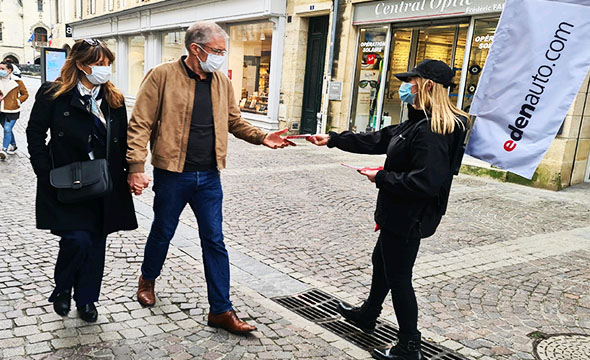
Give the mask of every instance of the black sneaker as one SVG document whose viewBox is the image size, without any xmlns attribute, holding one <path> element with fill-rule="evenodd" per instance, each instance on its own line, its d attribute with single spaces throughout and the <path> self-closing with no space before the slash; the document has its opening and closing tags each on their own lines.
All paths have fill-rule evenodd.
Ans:
<svg viewBox="0 0 590 360">
<path fill-rule="evenodd" d="M 356 326 L 364 332 L 371 335 L 374 331 L 376 326 L 376 321 L 380 313 L 381 309 L 373 309 L 368 307 L 366 302 L 360 307 L 354 307 L 346 303 L 340 302 L 337 307 L 337 311 L 347 320 Z"/>
<path fill-rule="evenodd" d="M 393 347 L 385 349 L 374 349 L 371 354 L 373 358 L 380 360 L 423 360 L 425 359 L 421 351 L 421 338 L 420 334 L 409 336 L 400 333 L 398 343 Z"/>
<path fill-rule="evenodd" d="M 15 151 L 19 148 L 15 145 L 11 145 L 13 144 L 9 145 L 8 149 L 6 150 L 7 154 L 12 155 L 13 155 L 17 152 Z"/>
</svg>

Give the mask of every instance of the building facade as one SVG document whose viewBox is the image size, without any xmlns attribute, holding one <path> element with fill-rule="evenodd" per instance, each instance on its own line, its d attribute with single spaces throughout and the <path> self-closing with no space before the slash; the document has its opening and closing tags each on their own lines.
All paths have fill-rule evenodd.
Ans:
<svg viewBox="0 0 590 360">
<path fill-rule="evenodd" d="M 504 0 L 418 0 L 408 1 L 396 0 L 378 1 L 356 0 L 223 0 L 219 1 L 201 0 L 57 0 L 58 23 L 54 28 L 54 45 L 67 47 L 76 39 L 92 37 L 103 39 L 116 54 L 113 80 L 123 90 L 131 105 L 144 74 L 159 63 L 176 59 L 184 53 L 184 31 L 196 20 L 209 20 L 219 23 L 228 33 L 228 58 L 223 69 L 232 81 L 235 94 L 244 118 L 267 131 L 287 127 L 294 133 L 312 133 L 333 130 L 370 131 L 405 121 L 407 114 L 397 95 L 400 83 L 392 74 L 409 70 L 424 58 L 443 60 L 456 70 L 456 85 L 449 95 L 458 107 L 468 111 L 504 5 Z M 558 189 L 590 179 L 590 113 L 588 84 L 586 80 L 570 110 L 557 137 L 530 182 L 511 174 L 503 174 L 505 178 L 547 188 Z"/>
<path fill-rule="evenodd" d="M 102 39 L 116 55 L 113 77 L 114 83 L 123 90 L 128 100 L 132 104 L 144 75 L 148 70 L 161 63 L 175 60 L 185 53 L 184 38 L 186 29 L 193 23 L 200 20 L 215 21 L 228 32 L 228 59 L 223 69 L 232 81 L 235 97 L 239 104 L 245 119 L 266 130 L 278 129 L 279 90 L 281 82 L 282 58 L 285 35 L 285 2 L 277 0 L 253 0 L 197 1 L 178 0 L 135 2 L 110 2 L 106 0 L 72 1 L 62 0 L 63 8 L 68 8 L 71 20 L 59 25 L 62 29 L 71 28 L 71 38 L 61 37 L 63 44 L 71 44 L 73 40 L 92 37 Z"/>
<path fill-rule="evenodd" d="M 393 0 L 386 1 L 346 0 L 322 1 L 294 0 L 288 2 L 285 60 L 282 89 L 282 101 L 279 120 L 281 124 L 303 133 L 327 130 L 341 131 L 348 130 L 359 132 L 377 130 L 385 126 L 399 123 L 407 119 L 406 110 L 396 93 L 401 83 L 392 74 L 408 71 L 426 57 L 444 61 L 456 71 L 455 86 L 448 95 L 456 105 L 468 112 L 504 5 L 504 0 L 409 1 Z M 507 180 L 553 189 L 559 189 L 584 181 L 590 181 L 590 105 L 589 83 L 587 78 L 573 103 L 555 140 L 539 166 L 532 181 L 491 169 L 493 176 L 502 176 Z M 486 173 L 485 168 L 473 172 Z"/>
<path fill-rule="evenodd" d="M 17 64 L 33 64 L 39 62 L 40 50 L 40 46 L 47 46 L 51 40 L 52 26 L 51 13 L 55 6 L 54 0 L 0 0 L 0 58 L 3 62 L 7 60 Z"/>
</svg>

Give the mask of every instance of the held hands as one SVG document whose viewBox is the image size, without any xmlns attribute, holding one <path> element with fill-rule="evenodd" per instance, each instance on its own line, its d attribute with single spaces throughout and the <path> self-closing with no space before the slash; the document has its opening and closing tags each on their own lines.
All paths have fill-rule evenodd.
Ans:
<svg viewBox="0 0 590 360">
<path fill-rule="evenodd" d="M 283 148 L 287 146 L 296 146 L 296 144 L 280 136 L 289 130 L 286 127 L 285 129 L 274 132 L 268 134 L 263 141 L 263 145 L 264 145 L 272 149 Z"/>
<path fill-rule="evenodd" d="M 130 173 L 127 180 L 131 193 L 137 195 L 141 195 L 144 189 L 147 188 L 151 180 L 145 173 Z"/>
<path fill-rule="evenodd" d="M 318 146 L 323 146 L 327 145 L 331 137 L 327 134 L 316 134 L 305 139 L 308 141 Z"/>
</svg>

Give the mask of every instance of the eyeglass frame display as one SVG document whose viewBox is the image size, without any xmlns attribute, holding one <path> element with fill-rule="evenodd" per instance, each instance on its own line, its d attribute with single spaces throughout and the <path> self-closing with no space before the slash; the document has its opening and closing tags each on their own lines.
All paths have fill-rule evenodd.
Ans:
<svg viewBox="0 0 590 360">
<path fill-rule="evenodd" d="M 461 68 L 461 73 L 458 85 L 457 106 L 461 108 L 467 89 L 466 79 L 469 72 L 469 61 L 473 48 L 473 36 L 475 28 L 475 22 L 478 20 L 498 20 L 500 15 L 494 14 L 486 14 L 486 15 L 470 17 L 466 40 L 466 46 L 463 59 L 455 63 Z M 350 130 L 355 130 L 354 110 L 357 99 L 359 88 L 367 88 L 360 86 L 360 82 L 365 80 L 359 80 L 358 76 L 360 69 L 358 62 L 354 70 L 354 76 L 352 98 L 350 103 L 349 122 L 349 126 Z M 392 42 L 392 35 L 397 24 L 388 22 L 387 39 L 385 46 L 384 62 L 380 70 L 379 79 L 383 78 L 387 75 L 390 58 L 390 46 Z M 379 129 L 383 126 L 384 118 L 390 115 L 383 113 L 383 107 L 384 99 L 382 95 L 377 98 L 376 125 L 373 130 Z M 385 90 L 387 84 L 383 81 L 378 81 L 378 94 L 382 94 Z M 383 26 L 384 24 L 369 26 L 364 26 L 359 29 L 376 29 Z M 418 27 L 422 25 L 421 23 L 404 23 L 404 27 Z M 441 25 L 445 25 L 458 24 L 462 23 L 461 18 L 454 22 L 441 22 Z M 357 42 L 357 55 L 361 46 L 360 30 Z M 367 129 L 356 129 L 356 131 L 372 130 L 367 125 Z M 436 22 L 428 25 L 431 26 L 437 26 Z M 371 121 L 369 118 L 369 125 Z"/>
</svg>

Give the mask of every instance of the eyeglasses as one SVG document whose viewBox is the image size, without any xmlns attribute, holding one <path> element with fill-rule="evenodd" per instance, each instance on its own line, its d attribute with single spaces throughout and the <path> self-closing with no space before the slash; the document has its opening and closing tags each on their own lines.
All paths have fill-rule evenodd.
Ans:
<svg viewBox="0 0 590 360">
<path fill-rule="evenodd" d="M 208 52 L 202 47 L 204 47 L 210 50 L 213 54 L 223 56 L 225 55 L 227 51 L 226 50 L 218 49 L 213 48 L 208 46 L 204 44 L 198 44 L 197 42 L 197 44 L 203 51 Z"/>
<path fill-rule="evenodd" d="M 359 82 L 359 86 L 362 88 L 366 88 L 365 87 L 370 84 L 370 87 L 375 88 L 379 87 L 378 86 L 378 82 L 375 80 L 362 80 Z"/>
</svg>

